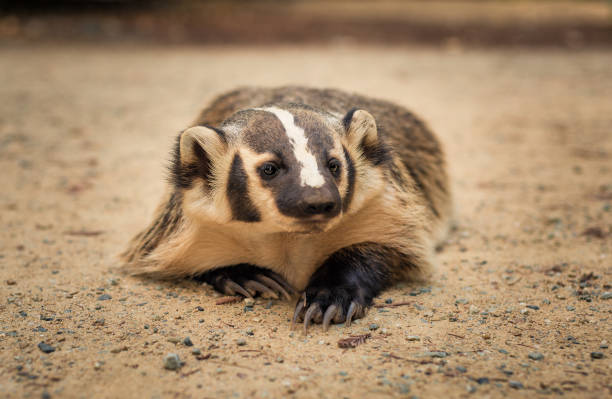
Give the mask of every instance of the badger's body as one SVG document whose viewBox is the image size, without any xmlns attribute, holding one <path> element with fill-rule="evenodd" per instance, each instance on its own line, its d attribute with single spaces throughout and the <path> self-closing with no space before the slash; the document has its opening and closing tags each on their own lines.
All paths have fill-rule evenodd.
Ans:
<svg viewBox="0 0 612 399">
<path fill-rule="evenodd" d="M 322 322 L 326 328 L 331 321 L 339 322 L 362 316 L 376 294 L 395 281 L 429 270 L 435 245 L 445 234 L 452 209 L 443 153 L 438 142 L 421 121 L 404 108 L 390 103 L 336 90 L 322 90 L 299 87 L 283 87 L 274 89 L 242 88 L 219 97 L 204 110 L 191 128 L 181 133 L 174 152 L 169 188 L 150 226 L 133 239 L 123 258 L 132 273 L 167 277 L 200 276 L 224 293 L 250 295 L 272 291 L 285 294 L 293 289 L 304 292 L 296 308 L 294 319 Z"/>
</svg>

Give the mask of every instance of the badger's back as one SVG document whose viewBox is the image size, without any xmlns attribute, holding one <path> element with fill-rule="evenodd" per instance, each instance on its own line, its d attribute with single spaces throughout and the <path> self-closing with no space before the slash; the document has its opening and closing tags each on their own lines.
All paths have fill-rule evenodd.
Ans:
<svg viewBox="0 0 612 399">
<path fill-rule="evenodd" d="M 295 86 L 287 86 L 278 88 L 264 88 L 248 87 L 240 88 L 216 98 L 198 117 L 194 124 L 217 126 L 234 113 L 243 109 L 260 107 L 268 104 L 285 103 L 305 104 L 327 112 L 344 115 L 350 110 L 356 108 L 367 110 L 374 116 L 380 137 L 390 149 L 389 153 L 403 164 L 421 193 L 434 218 L 439 222 L 440 230 L 435 239 L 441 238 L 447 225 L 447 221 L 451 214 L 450 192 L 444 154 L 439 142 L 422 121 L 405 108 L 390 102 L 334 89 L 318 89 Z M 389 162 L 390 174 L 396 176 L 398 181 L 402 182 L 401 173 L 395 162 Z"/>
</svg>

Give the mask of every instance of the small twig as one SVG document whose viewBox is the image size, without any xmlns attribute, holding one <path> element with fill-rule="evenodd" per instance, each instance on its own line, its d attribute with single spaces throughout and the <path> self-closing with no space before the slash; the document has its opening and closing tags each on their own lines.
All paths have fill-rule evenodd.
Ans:
<svg viewBox="0 0 612 399">
<path fill-rule="evenodd" d="M 446 333 L 449 335 L 462 339 L 463 339 L 466 337 L 452 333 Z"/>
<path fill-rule="evenodd" d="M 349 336 L 348 338 L 340 339 L 338 342 L 338 347 L 341 348 L 354 348 L 364 343 L 367 339 L 371 337 L 371 336 L 370 332 L 366 334 L 354 336 Z"/>
<path fill-rule="evenodd" d="M 384 304 L 376 304 L 372 306 L 376 308 L 397 307 L 400 306 L 409 305 L 413 303 L 411 302 L 396 302 L 398 303 Z"/>
<path fill-rule="evenodd" d="M 100 230 L 95 231 L 79 230 L 69 230 L 71 231 L 66 231 L 62 234 L 74 236 L 88 236 L 86 237 L 102 235 L 105 232 Z"/>
<path fill-rule="evenodd" d="M 236 296 L 230 296 L 226 297 L 223 297 L 218 299 L 215 303 L 217 305 L 229 304 L 238 302 L 242 299 L 240 297 Z"/>
<path fill-rule="evenodd" d="M 186 377 L 196 373 L 202 370 L 199 368 L 197 368 L 185 373 L 183 373 L 182 372 L 181 377 Z"/>
<path fill-rule="evenodd" d="M 580 374 L 584 376 L 588 376 L 588 373 L 583 371 L 569 370 L 563 370 L 568 373 L 573 373 Z"/>
<path fill-rule="evenodd" d="M 522 278 L 522 276 L 518 276 L 517 278 L 511 281 L 508 281 L 507 284 L 508 285 L 512 286 L 513 285 L 519 282 Z"/>
</svg>

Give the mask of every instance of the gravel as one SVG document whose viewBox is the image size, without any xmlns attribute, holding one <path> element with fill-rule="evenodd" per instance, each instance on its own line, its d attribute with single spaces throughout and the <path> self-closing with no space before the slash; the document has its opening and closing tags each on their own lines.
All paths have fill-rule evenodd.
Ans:
<svg viewBox="0 0 612 399">
<path fill-rule="evenodd" d="M 169 353 L 164 357 L 163 362 L 164 368 L 168 370 L 177 370 L 181 368 L 183 364 L 180 359 L 178 355 L 178 354 L 173 353 Z"/>
<path fill-rule="evenodd" d="M 51 353 L 55 351 L 56 349 L 56 348 L 43 342 L 38 343 L 38 347 L 42 352 L 47 353 Z"/>
<path fill-rule="evenodd" d="M 533 360 L 537 360 L 538 361 L 543 359 L 544 357 L 545 356 L 541 353 L 537 352 L 530 352 L 528 355 L 529 358 Z"/>
</svg>

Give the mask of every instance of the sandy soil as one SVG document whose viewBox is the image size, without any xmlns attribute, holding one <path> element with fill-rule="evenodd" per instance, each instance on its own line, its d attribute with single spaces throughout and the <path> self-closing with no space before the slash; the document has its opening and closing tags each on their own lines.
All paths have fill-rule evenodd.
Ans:
<svg viewBox="0 0 612 399">
<path fill-rule="evenodd" d="M 344 47 L 277 48 L 190 48 L 64 47 L 3 47 L 0 56 L 0 244 L 0 397 L 131 397 L 146 398 L 299 397 L 558 397 L 601 398 L 612 394 L 611 332 L 612 292 L 611 236 L 612 222 L 612 52 L 593 50 L 569 53 L 547 50 L 440 51 L 432 49 Z M 403 284 L 382 294 L 369 314 L 349 328 L 334 326 L 325 334 L 317 325 L 305 336 L 288 325 L 294 303 L 260 300 L 250 309 L 242 303 L 216 305 L 218 294 L 193 282 L 165 283 L 121 276 L 114 257 L 147 221 L 161 195 L 168 151 L 175 133 L 187 126 L 207 99 L 219 92 L 246 83 L 268 85 L 291 83 L 338 87 L 390 99 L 406 105 L 424 117 L 444 142 L 449 156 L 458 212 L 458 226 L 437 258 L 439 266 L 427 286 Z M 338 348 L 338 339 L 369 332 L 372 337 L 353 350 Z M 178 371 L 165 370 L 162 361 L 167 353 L 177 353 L 185 365 Z M 43 354 L 40 342 L 53 346 L 56 351 Z M 182 344 L 188 336 L 195 346 Z"/>
</svg>

